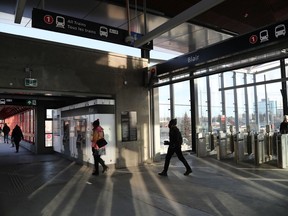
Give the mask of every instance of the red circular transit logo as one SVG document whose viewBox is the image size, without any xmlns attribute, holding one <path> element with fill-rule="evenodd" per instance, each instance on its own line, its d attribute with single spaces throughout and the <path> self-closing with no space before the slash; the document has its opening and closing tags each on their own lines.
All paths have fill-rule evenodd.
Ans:
<svg viewBox="0 0 288 216">
<path fill-rule="evenodd" d="M 251 37 L 250 35 L 249 41 L 251 44 L 255 44 L 258 40 L 258 39 L 257 35 L 252 35 Z"/>
<path fill-rule="evenodd" d="M 50 15 L 45 15 L 44 18 L 44 22 L 48 24 L 52 24 L 54 21 L 53 17 Z"/>
</svg>

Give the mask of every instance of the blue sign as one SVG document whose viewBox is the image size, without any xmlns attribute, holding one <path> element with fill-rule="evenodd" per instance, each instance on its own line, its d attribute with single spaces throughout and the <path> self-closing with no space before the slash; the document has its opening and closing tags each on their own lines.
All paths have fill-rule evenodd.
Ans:
<svg viewBox="0 0 288 216">
<path fill-rule="evenodd" d="M 288 39 L 288 20 L 280 22 L 274 24 L 249 33 L 231 38 L 226 40 L 192 52 L 183 55 L 159 64 L 155 65 L 157 68 L 157 76 L 174 70 L 178 70 L 184 68 L 191 68 L 198 65 L 206 63 L 207 61 L 211 62 L 227 57 L 257 49 L 275 44 Z"/>
</svg>

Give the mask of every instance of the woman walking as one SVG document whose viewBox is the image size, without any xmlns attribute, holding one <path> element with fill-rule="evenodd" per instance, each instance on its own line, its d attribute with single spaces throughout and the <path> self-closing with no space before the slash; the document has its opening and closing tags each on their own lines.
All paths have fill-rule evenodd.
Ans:
<svg viewBox="0 0 288 216">
<path fill-rule="evenodd" d="M 104 130 L 100 125 L 99 118 L 92 123 L 93 126 L 92 133 L 91 145 L 94 159 L 94 172 L 91 174 L 95 175 L 99 175 L 99 163 L 102 165 L 103 169 L 102 173 L 105 173 L 108 169 L 108 168 L 105 164 L 104 160 L 101 157 L 101 155 L 103 155 L 105 151 L 105 147 L 98 148 L 100 147 L 97 145 L 97 141 L 104 137 Z"/>
</svg>

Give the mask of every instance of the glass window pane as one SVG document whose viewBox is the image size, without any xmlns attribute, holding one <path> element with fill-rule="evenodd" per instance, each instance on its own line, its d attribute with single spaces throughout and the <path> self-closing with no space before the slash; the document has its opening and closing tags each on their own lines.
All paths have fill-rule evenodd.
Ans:
<svg viewBox="0 0 288 216">
<path fill-rule="evenodd" d="M 53 146 L 52 141 L 52 134 L 45 134 L 45 147 L 52 147 Z"/>
<path fill-rule="evenodd" d="M 240 88 L 238 89 L 237 90 L 237 96 L 238 112 L 238 121 L 239 127 L 238 131 L 243 132 L 246 128 L 246 117 L 245 100 L 245 95 L 244 88 Z"/>
<path fill-rule="evenodd" d="M 191 134 L 191 122 L 190 101 L 190 85 L 189 81 L 184 81 L 186 82 L 182 82 L 174 84 L 174 92 L 175 118 L 177 118 L 177 125 L 182 134 L 183 138 L 183 141 L 182 150 L 191 150 L 192 145 Z"/>
<path fill-rule="evenodd" d="M 160 122 L 166 122 L 170 120 L 170 87 L 168 86 L 164 86 L 159 88 L 159 108 Z"/>
<path fill-rule="evenodd" d="M 207 86 L 206 77 L 204 77 L 196 80 L 198 92 L 198 107 L 199 125 L 197 125 L 197 127 L 199 130 L 199 132 L 208 132 L 208 127 L 210 123 L 208 123 L 208 115 L 207 96 Z"/>
<path fill-rule="evenodd" d="M 167 146 L 164 146 L 164 142 L 165 140 L 169 140 L 169 131 L 168 124 L 170 120 L 170 86 L 164 86 L 158 88 L 159 96 L 159 113 L 160 133 L 160 147 L 158 146 L 160 149 L 160 153 L 163 154 L 167 152 Z"/>
<path fill-rule="evenodd" d="M 267 84 L 267 104 L 268 120 L 268 124 L 271 125 L 272 129 L 272 131 L 281 129 L 280 128 L 280 123 L 282 122 L 283 118 L 283 107 L 282 96 L 280 92 L 279 92 L 282 87 L 280 82 L 276 83 L 270 84 Z"/>
<path fill-rule="evenodd" d="M 248 108 L 249 118 L 249 122 L 250 130 L 255 132 L 258 131 L 258 126 L 256 121 L 256 117 L 255 102 L 255 98 L 254 87 L 249 87 L 247 88 L 248 96 Z"/>
<path fill-rule="evenodd" d="M 52 120 L 45 120 L 45 133 L 52 133 Z"/>
<path fill-rule="evenodd" d="M 46 109 L 46 118 L 48 119 L 53 118 L 53 109 Z"/>
<path fill-rule="evenodd" d="M 226 72 L 222 75 L 224 76 L 224 87 L 232 87 L 234 85 L 233 82 L 233 72 Z"/>
<path fill-rule="evenodd" d="M 227 90 L 226 92 L 225 90 L 226 105 L 225 103 L 226 111 L 226 116 L 227 121 L 226 130 L 229 131 L 229 127 L 231 126 L 235 126 L 235 117 L 234 100 L 234 91 L 232 90 Z"/>
<path fill-rule="evenodd" d="M 209 77 L 210 81 L 210 85 L 211 103 L 211 107 L 212 125 L 212 132 L 217 132 L 221 130 L 220 127 L 221 123 L 222 109 L 221 103 L 222 103 L 221 93 L 219 90 L 220 86 L 219 75 L 213 75 Z"/>
</svg>

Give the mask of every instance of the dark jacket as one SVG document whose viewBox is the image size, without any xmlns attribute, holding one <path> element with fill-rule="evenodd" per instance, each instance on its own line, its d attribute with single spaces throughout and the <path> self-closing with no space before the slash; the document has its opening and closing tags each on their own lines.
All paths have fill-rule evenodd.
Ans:
<svg viewBox="0 0 288 216">
<path fill-rule="evenodd" d="M 283 121 L 280 125 L 280 133 L 283 134 L 287 134 L 288 132 L 288 122 Z"/>
<path fill-rule="evenodd" d="M 16 125 L 12 132 L 11 138 L 13 138 L 15 142 L 19 142 L 22 140 L 20 139 L 24 139 L 23 134 L 21 128 L 17 125 Z"/>
<path fill-rule="evenodd" d="M 178 126 L 171 126 L 169 132 L 169 136 L 170 146 L 173 147 L 181 147 L 183 141 L 181 133 L 177 127 Z"/>
<path fill-rule="evenodd" d="M 8 134 L 10 131 L 10 127 L 5 124 L 2 131 L 3 131 L 4 134 Z"/>
</svg>

